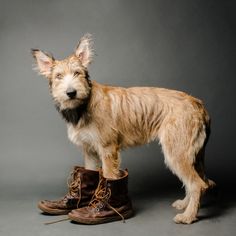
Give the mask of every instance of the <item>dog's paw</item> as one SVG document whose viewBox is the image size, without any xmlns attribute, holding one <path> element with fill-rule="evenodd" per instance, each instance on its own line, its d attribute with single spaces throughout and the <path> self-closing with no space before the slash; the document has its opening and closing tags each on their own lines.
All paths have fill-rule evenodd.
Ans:
<svg viewBox="0 0 236 236">
<path fill-rule="evenodd" d="M 184 213 L 182 214 L 178 214 L 173 218 L 175 219 L 173 219 L 175 223 L 180 224 L 180 223 L 185 224 L 190 224 L 198 220 L 197 219 L 195 216 L 190 216 L 184 214 Z"/>
<path fill-rule="evenodd" d="M 177 200 L 176 201 L 172 203 L 172 207 L 176 208 L 178 210 L 182 210 L 186 208 L 188 204 L 188 201 L 184 200 L 186 199 L 180 200 L 181 199 Z"/>
</svg>

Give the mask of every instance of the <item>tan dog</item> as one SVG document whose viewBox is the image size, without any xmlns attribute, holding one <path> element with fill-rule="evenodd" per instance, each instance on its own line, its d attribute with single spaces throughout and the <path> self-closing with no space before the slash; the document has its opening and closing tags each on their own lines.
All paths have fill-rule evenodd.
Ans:
<svg viewBox="0 0 236 236">
<path fill-rule="evenodd" d="M 38 71 L 48 79 L 51 93 L 57 108 L 67 122 L 69 139 L 75 144 L 83 148 L 86 169 L 96 170 L 102 164 L 103 173 L 105 178 L 111 178 L 115 179 L 119 177 L 120 157 L 120 149 L 148 143 L 159 139 L 165 158 L 165 163 L 179 178 L 184 184 L 186 191 L 185 199 L 174 201 L 173 206 L 179 210 L 185 209 L 184 213 L 176 215 L 174 219 L 175 223 L 191 223 L 196 220 L 201 195 L 209 186 L 215 185 L 213 181 L 207 179 L 204 173 L 203 161 L 204 157 L 204 149 L 210 132 L 210 119 L 201 101 L 182 92 L 160 88 L 150 87 L 136 87 L 128 88 L 105 86 L 90 80 L 87 68 L 92 61 L 93 53 L 91 35 L 87 34 L 80 41 L 74 53 L 64 60 L 55 60 L 52 56 L 34 48 L 32 52 L 36 60 Z"/>
</svg>

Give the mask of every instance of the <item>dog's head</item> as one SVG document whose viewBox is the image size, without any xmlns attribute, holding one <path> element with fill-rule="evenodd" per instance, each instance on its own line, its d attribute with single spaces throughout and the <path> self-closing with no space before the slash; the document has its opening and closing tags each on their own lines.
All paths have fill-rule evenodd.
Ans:
<svg viewBox="0 0 236 236">
<path fill-rule="evenodd" d="M 36 49 L 32 49 L 32 53 L 36 61 L 36 68 L 38 72 L 47 78 L 49 82 L 50 91 L 58 109 L 61 111 L 69 109 L 73 109 L 77 108 L 83 104 L 87 101 L 90 95 L 91 87 L 91 81 L 90 83 L 87 67 L 91 63 L 93 56 L 93 43 L 90 34 L 85 34 L 81 39 L 73 54 L 67 58 L 63 60 L 57 60 L 51 55 L 40 50 Z"/>
</svg>

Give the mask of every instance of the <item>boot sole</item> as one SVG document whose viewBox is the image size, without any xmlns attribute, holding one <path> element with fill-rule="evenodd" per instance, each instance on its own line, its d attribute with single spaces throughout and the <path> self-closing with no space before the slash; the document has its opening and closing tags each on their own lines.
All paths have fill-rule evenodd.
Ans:
<svg viewBox="0 0 236 236">
<path fill-rule="evenodd" d="M 39 202 L 38 204 L 38 208 L 45 213 L 52 215 L 66 215 L 74 209 L 67 210 L 59 209 L 54 209 L 46 207 L 45 205 Z"/>
<path fill-rule="evenodd" d="M 115 221 L 119 221 L 122 220 L 120 216 L 119 215 L 115 216 L 101 218 L 93 219 L 83 218 L 79 218 L 75 216 L 72 215 L 74 214 L 69 213 L 68 215 L 69 219 L 73 221 L 81 224 L 92 225 L 106 223 Z M 126 219 L 131 218 L 134 214 L 133 210 L 129 210 L 124 213 L 122 213 L 122 214 L 125 220 Z"/>
</svg>

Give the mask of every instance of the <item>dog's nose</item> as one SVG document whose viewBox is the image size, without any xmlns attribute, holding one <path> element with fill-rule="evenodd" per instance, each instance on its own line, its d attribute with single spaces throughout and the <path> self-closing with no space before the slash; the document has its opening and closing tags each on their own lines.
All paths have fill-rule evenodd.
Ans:
<svg viewBox="0 0 236 236">
<path fill-rule="evenodd" d="M 77 92 L 76 91 L 74 88 L 68 88 L 66 92 L 67 96 L 71 99 L 75 98 Z"/>
</svg>

